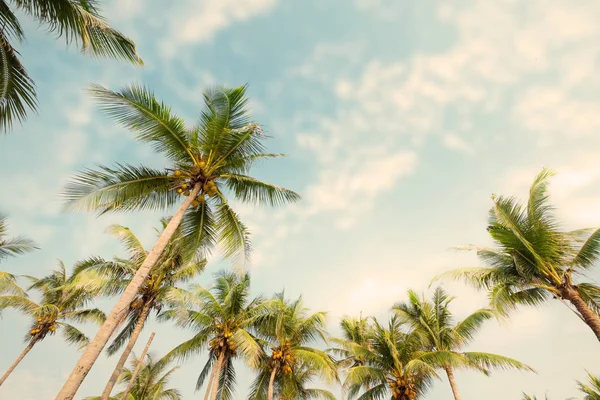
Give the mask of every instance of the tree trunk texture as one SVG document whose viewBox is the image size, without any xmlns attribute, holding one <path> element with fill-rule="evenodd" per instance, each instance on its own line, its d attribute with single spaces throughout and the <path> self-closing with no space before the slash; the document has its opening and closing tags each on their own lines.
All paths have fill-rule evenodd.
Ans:
<svg viewBox="0 0 600 400">
<path fill-rule="evenodd" d="M 581 297 L 576 287 L 575 287 L 567 282 L 560 287 L 562 297 L 570 302 L 577 310 L 584 321 L 590 328 L 593 332 L 598 340 L 600 341 L 600 316 L 593 311 Z"/>
<path fill-rule="evenodd" d="M 274 392 L 274 380 L 276 375 L 277 369 L 277 367 L 274 367 L 271 373 L 270 379 L 269 382 L 267 397 L 267 400 L 273 400 Z"/>
<path fill-rule="evenodd" d="M 223 362 L 225 357 L 225 352 L 221 351 L 219 355 L 215 371 L 215 374 L 213 378 L 211 393 L 211 400 L 215 400 L 217 398 L 219 382 L 223 366 Z"/>
<path fill-rule="evenodd" d="M 182 220 L 183 216 L 201 189 L 200 183 L 196 183 L 191 193 L 181 205 L 160 236 L 154 246 L 114 307 L 104 323 L 89 344 L 65 383 L 56 397 L 56 400 L 72 400 L 115 329 L 122 317 L 122 313 L 126 313 L 135 296 L 166 247 Z"/>
<path fill-rule="evenodd" d="M 447 366 L 444 368 L 447 374 L 448 378 L 454 397 L 455 400 L 461 400 L 460 394 L 458 388 L 453 372 L 452 368 L 449 366 Z"/>
<path fill-rule="evenodd" d="M 204 398 L 204 400 L 209 400 L 210 395 L 212 387 L 212 382 L 213 382 L 216 369 L 216 368 L 212 367 L 210 375 L 209 380 L 207 383 L 207 387 L 206 392 Z"/>
<path fill-rule="evenodd" d="M 108 400 L 113 389 L 116 384 L 126 362 L 138 339 L 144 324 L 151 310 L 152 301 L 147 301 L 143 306 L 135 327 L 125 349 L 124 350 L 119 359 L 112 374 L 109 379 L 101 396 L 101 400 Z"/>
<path fill-rule="evenodd" d="M 130 380 L 126 389 L 123 393 L 122 400 L 126 400 L 127 396 L 130 391 L 139 372 L 143 364 L 144 359 L 149 348 L 152 342 L 156 332 L 153 332 L 150 337 L 138 361 L 135 369 Z"/>
<path fill-rule="evenodd" d="M 12 364 L 5 373 L 0 379 L 0 387 L 4 383 L 9 376 L 23 359 L 33 347 L 37 342 L 39 336 L 36 335 L 35 337 L 31 339 L 31 340 L 23 351 Z"/>
</svg>

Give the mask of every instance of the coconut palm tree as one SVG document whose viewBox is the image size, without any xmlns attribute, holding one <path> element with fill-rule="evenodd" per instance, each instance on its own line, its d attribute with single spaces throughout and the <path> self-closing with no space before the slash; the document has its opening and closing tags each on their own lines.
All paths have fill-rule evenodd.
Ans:
<svg viewBox="0 0 600 400">
<path fill-rule="evenodd" d="M 262 349 L 252 334 L 255 322 L 260 315 L 268 311 L 267 304 L 261 296 L 250 300 L 250 277 L 248 273 L 242 275 L 222 271 L 216 274 L 216 280 L 212 289 L 196 285 L 187 293 L 181 291 L 177 294 L 180 300 L 178 305 L 164 312 L 159 318 L 177 321 L 179 326 L 192 329 L 196 332 L 193 337 L 173 349 L 166 357 L 184 360 L 198 354 L 208 343 L 209 357 L 197 380 L 196 390 L 200 389 L 209 375 L 205 398 L 232 399 L 235 380 L 235 372 L 233 362 L 239 356 L 251 366 L 256 366 Z M 178 299 L 172 299 L 171 304 L 176 305 Z"/>
<path fill-rule="evenodd" d="M 257 320 L 256 329 L 264 350 L 261 354 L 258 374 L 254 381 L 250 392 L 249 399 L 262 399 L 273 400 L 276 393 L 280 397 L 300 395 L 298 385 L 303 374 L 307 380 L 313 374 L 319 374 L 321 378 L 327 382 L 332 382 L 338 379 L 336 366 L 334 361 L 326 352 L 310 346 L 320 339 L 327 344 L 325 327 L 326 323 L 326 313 L 320 312 L 310 314 L 304 306 L 301 297 L 293 301 L 285 300 L 283 292 L 274 296 L 274 301 L 270 307 L 271 311 L 263 315 Z M 322 396 L 327 394 L 319 392 L 312 392 Z"/>
<path fill-rule="evenodd" d="M 449 309 L 449 304 L 453 299 L 440 287 L 435 289 L 431 302 L 427 301 L 424 296 L 419 297 L 413 290 L 408 291 L 409 302 L 401 302 L 394 305 L 393 310 L 402 322 L 406 322 L 424 338 L 427 344 L 425 350 L 418 356 L 422 360 L 437 359 L 436 363 L 441 365 L 447 375 L 455 400 L 461 400 L 454 374 L 454 369 L 472 369 L 481 371 L 487 375 L 491 368 L 507 369 L 512 368 L 533 371 L 533 369 L 513 359 L 494 354 L 479 352 L 465 352 L 461 350 L 471 342 L 484 322 L 494 317 L 494 313 L 488 309 L 480 309 L 471 314 L 461 321 L 454 323 L 452 314 Z"/>
<path fill-rule="evenodd" d="M 551 171 L 544 169 L 536 178 L 531 186 L 527 204 L 520 204 L 513 198 L 492 196 L 494 206 L 490 211 L 488 231 L 497 248 L 467 246 L 463 248 L 476 250 L 479 256 L 489 267 L 456 270 L 442 275 L 464 280 L 478 288 L 488 290 L 492 307 L 506 315 L 520 305 L 540 305 L 552 297 L 573 306 L 576 313 L 589 327 L 600 342 L 600 286 L 587 282 L 582 282 L 581 278 L 600 260 L 600 229 L 584 229 L 568 232 L 560 229 L 548 200 L 547 189 L 549 178 L 553 175 Z"/>
<path fill-rule="evenodd" d="M 181 400 L 183 397 L 179 390 L 167 387 L 173 373 L 180 367 L 176 367 L 169 368 L 170 360 L 163 358 L 156 361 L 150 352 L 146 356 L 138 375 L 135 378 L 131 390 L 127 395 L 126 400 L 146 400 L 150 399 L 157 400 Z M 130 362 L 131 368 L 123 370 L 118 381 L 127 386 L 139 361 L 134 354 Z M 123 400 L 123 391 L 110 398 L 110 400 Z M 100 396 L 85 397 L 85 400 L 100 400 Z"/>
<path fill-rule="evenodd" d="M 342 368 L 349 368 L 356 365 L 365 365 L 365 358 L 353 351 L 355 346 L 370 348 L 374 333 L 373 326 L 369 318 L 363 318 L 362 315 L 358 318 L 354 318 L 346 316 L 342 317 L 340 323 L 340 327 L 342 331 L 342 338 L 331 338 L 328 340 L 338 346 L 327 350 L 340 358 L 336 363 Z"/>
<path fill-rule="evenodd" d="M 365 359 L 364 364 L 354 365 L 347 370 L 343 387 L 349 399 L 379 399 L 391 395 L 391 399 L 406 400 L 421 399 L 435 378 L 440 378 L 435 369 L 440 367 L 436 360 L 429 357 L 423 359 L 419 358 L 426 344 L 422 336 L 417 332 L 403 329 L 403 323 L 395 314 L 391 319 L 387 328 L 374 319 L 374 333 L 370 349 L 364 346 L 355 345 L 352 351 Z"/>
<path fill-rule="evenodd" d="M 31 240 L 23 236 L 13 237 L 12 238 L 8 237 L 8 217 L 0 212 L 0 261 L 6 257 L 20 255 L 37 249 L 35 243 Z M 0 10 L 2 6 L 0 3 Z"/>
<path fill-rule="evenodd" d="M 103 400 L 108 399 L 135 344 L 152 310 L 159 312 L 167 298 L 175 295 L 171 292 L 176 292 L 180 290 L 179 286 L 198 276 L 204 269 L 206 264 L 205 260 L 200 261 L 185 259 L 181 248 L 183 235 L 181 226 L 176 230 L 159 261 L 151 271 L 150 275 L 134 299 L 129 305 L 128 320 L 107 350 L 109 355 L 113 355 L 125 346 L 112 374 L 107 383 L 102 395 Z M 122 293 L 145 259 L 148 253 L 143 247 L 140 240 L 130 229 L 120 225 L 112 225 L 108 231 L 119 238 L 129 255 L 128 259 L 118 258 L 109 262 L 97 257 L 92 258 L 78 265 L 75 270 L 77 278 L 72 283 L 84 285 L 88 290 L 95 288 L 98 294 L 114 295 Z M 162 229 L 168 225 L 168 219 L 161 219 Z M 162 231 L 156 230 L 159 235 Z"/>
<path fill-rule="evenodd" d="M 88 338 L 69 322 L 91 322 L 100 325 L 105 321 L 105 314 L 97 308 L 85 308 L 92 299 L 94 295 L 84 289 L 69 289 L 68 284 L 70 278 L 67 274 L 64 264 L 59 261 L 59 268 L 47 276 L 40 279 L 27 277 L 33 282 L 27 291 L 38 291 L 41 295 L 41 301 L 37 303 L 24 294 L 9 294 L 0 296 L 0 309 L 13 308 L 34 319 L 29 331 L 25 338 L 28 345 L 0 379 L 1 386 L 15 368 L 33 347 L 48 336 L 53 336 L 57 331 L 61 332 L 66 342 L 84 347 L 89 342 Z"/>
<path fill-rule="evenodd" d="M 600 400 L 600 378 L 594 376 L 587 371 L 588 379 L 588 383 L 587 384 L 577 381 L 579 390 L 585 394 L 583 400 Z"/>
<path fill-rule="evenodd" d="M 0 131 L 8 131 L 16 121 L 21 122 L 26 119 L 27 109 L 36 110 L 37 106 L 35 86 L 21 62 L 18 51 L 14 47 L 15 43 L 21 44 L 25 38 L 21 25 L 14 12 L 19 11 L 33 18 L 41 25 L 47 26 L 49 32 L 65 38 L 68 44 L 74 41 L 81 44 L 81 51 L 88 55 L 124 59 L 136 64 L 142 64 L 133 42 L 107 24 L 101 14 L 96 0 L 39 0 L 33 1 L 9 0 L 0 2 L 0 22 L 2 26 L 0 30 L 0 70 L 2 74 L 0 80 Z"/>
<path fill-rule="evenodd" d="M 156 150 L 167 158 L 170 168 L 159 170 L 143 166 L 120 164 L 113 168 L 102 167 L 98 170 L 87 170 L 78 175 L 67 187 L 65 195 L 70 207 L 82 210 L 94 210 L 100 212 L 158 209 L 163 210 L 179 205 L 176 212 L 111 312 L 106 321 L 84 353 L 56 398 L 61 400 L 72 399 L 87 374 L 144 282 L 178 226 L 182 224 L 184 233 L 183 246 L 187 252 L 204 253 L 217 243 L 221 245 L 226 257 L 234 256 L 242 249 L 247 258 L 250 252 L 249 231 L 226 201 L 229 195 L 245 203 L 278 205 L 299 200 L 299 196 L 293 191 L 257 180 L 248 174 L 254 162 L 279 156 L 266 153 L 263 141 L 266 137 L 258 124 L 251 122 L 246 107 L 245 86 L 233 89 L 219 88 L 208 90 L 204 95 L 206 108 L 201 114 L 200 123 L 193 128 L 186 128 L 183 120 L 172 113 L 169 107 L 159 102 L 149 90 L 134 84 L 118 92 L 113 92 L 97 85 L 91 90 L 111 117 L 136 133 L 139 141 L 151 143 Z M 179 195 L 185 195 L 182 202 Z"/>
</svg>

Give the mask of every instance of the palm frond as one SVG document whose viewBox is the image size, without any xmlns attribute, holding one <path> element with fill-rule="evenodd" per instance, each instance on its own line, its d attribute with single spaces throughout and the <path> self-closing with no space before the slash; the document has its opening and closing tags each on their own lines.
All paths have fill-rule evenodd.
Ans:
<svg viewBox="0 0 600 400">
<path fill-rule="evenodd" d="M 72 344 L 77 345 L 79 349 L 85 348 L 89 342 L 89 338 L 85 336 L 85 334 L 78 329 L 71 325 L 60 321 L 59 326 L 65 340 L 68 344 Z"/>
<path fill-rule="evenodd" d="M 241 249 L 246 260 L 249 260 L 251 251 L 250 233 L 246 226 L 241 221 L 236 213 L 231 209 L 227 203 L 221 203 L 218 207 L 216 215 L 219 228 L 217 232 L 218 242 L 222 247 L 225 257 L 231 257 L 237 255 Z"/>
<path fill-rule="evenodd" d="M 246 175 L 230 173 L 219 176 L 224 179 L 228 188 L 232 191 L 236 198 L 244 202 L 257 205 L 264 204 L 268 204 L 275 207 L 284 204 L 296 202 L 300 200 L 300 196 L 293 191 L 282 187 L 266 183 Z"/>
</svg>

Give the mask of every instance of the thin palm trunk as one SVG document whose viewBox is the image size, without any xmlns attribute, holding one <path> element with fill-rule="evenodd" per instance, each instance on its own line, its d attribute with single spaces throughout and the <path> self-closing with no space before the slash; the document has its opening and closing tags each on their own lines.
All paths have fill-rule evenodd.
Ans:
<svg viewBox="0 0 600 400">
<path fill-rule="evenodd" d="M 191 194 L 184 201 L 159 237 L 154 246 L 114 307 L 104 323 L 89 344 L 57 396 L 55 400 L 72 400 L 112 334 L 122 317 L 122 314 L 127 312 L 139 289 L 160 257 L 182 220 L 185 213 L 198 194 L 201 188 L 200 183 L 196 183 Z"/>
<path fill-rule="evenodd" d="M 137 376 L 143 364 L 144 359 L 149 348 L 155 335 L 155 332 L 153 332 L 150 337 L 138 361 L 135 369 L 129 382 L 127 387 L 123 393 L 122 400 L 125 400 L 132 387 Z"/>
<path fill-rule="evenodd" d="M 577 310 L 586 324 L 588 325 L 595 335 L 600 342 L 600 316 L 591 309 L 588 306 L 579 294 L 576 288 L 569 285 L 567 287 L 563 288 L 561 292 L 563 298 L 569 301 Z"/>
<path fill-rule="evenodd" d="M 151 310 L 152 302 L 148 300 L 143 306 L 129 341 L 118 362 L 112 374 L 109 379 L 101 396 L 101 400 L 108 400 L 113 389 L 116 384 L 124 366 L 139 337 L 145 322 Z"/>
<path fill-rule="evenodd" d="M 225 352 L 221 351 L 218 358 L 214 376 L 213 379 L 211 393 L 211 400 L 215 400 L 217 396 L 220 377 L 222 371 L 224 358 L 225 358 Z"/>
<path fill-rule="evenodd" d="M 212 368 L 207 386 L 207 389 L 205 395 L 204 400 L 209 400 L 209 397 L 211 392 L 212 386 L 212 382 L 213 382 L 216 370 L 216 368 Z"/>
<path fill-rule="evenodd" d="M 461 400 L 460 395 L 457 384 L 455 380 L 455 379 L 452 368 L 449 366 L 447 366 L 444 368 L 447 374 L 448 378 L 454 397 L 455 400 Z"/>
<path fill-rule="evenodd" d="M 4 383 L 9 376 L 17 366 L 33 347 L 36 343 L 38 341 L 38 337 L 37 336 L 32 339 L 31 340 L 23 351 L 13 363 L 5 373 L 0 379 L 0 387 Z"/>
<path fill-rule="evenodd" d="M 273 400 L 274 392 L 274 380 L 276 375 L 277 369 L 277 367 L 274 367 L 271 373 L 270 379 L 269 382 L 267 397 L 267 400 Z"/>
</svg>

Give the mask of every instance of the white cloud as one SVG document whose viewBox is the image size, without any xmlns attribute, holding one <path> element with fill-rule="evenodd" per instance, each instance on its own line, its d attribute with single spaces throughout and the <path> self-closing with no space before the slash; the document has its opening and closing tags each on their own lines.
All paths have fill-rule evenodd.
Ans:
<svg viewBox="0 0 600 400">
<path fill-rule="evenodd" d="M 470 154 L 473 154 L 475 151 L 474 147 L 470 143 L 453 133 L 448 132 L 443 135 L 443 143 L 447 148 L 451 149 Z"/>
<path fill-rule="evenodd" d="M 239 21 L 245 21 L 255 16 L 266 12 L 275 6 L 277 0 L 204 0 L 193 5 L 187 4 L 183 7 L 173 7 L 174 12 L 168 17 L 170 31 L 161 43 L 162 54 L 168 58 L 176 54 L 178 47 L 188 44 L 205 42 L 211 40 L 216 33 Z"/>
</svg>

